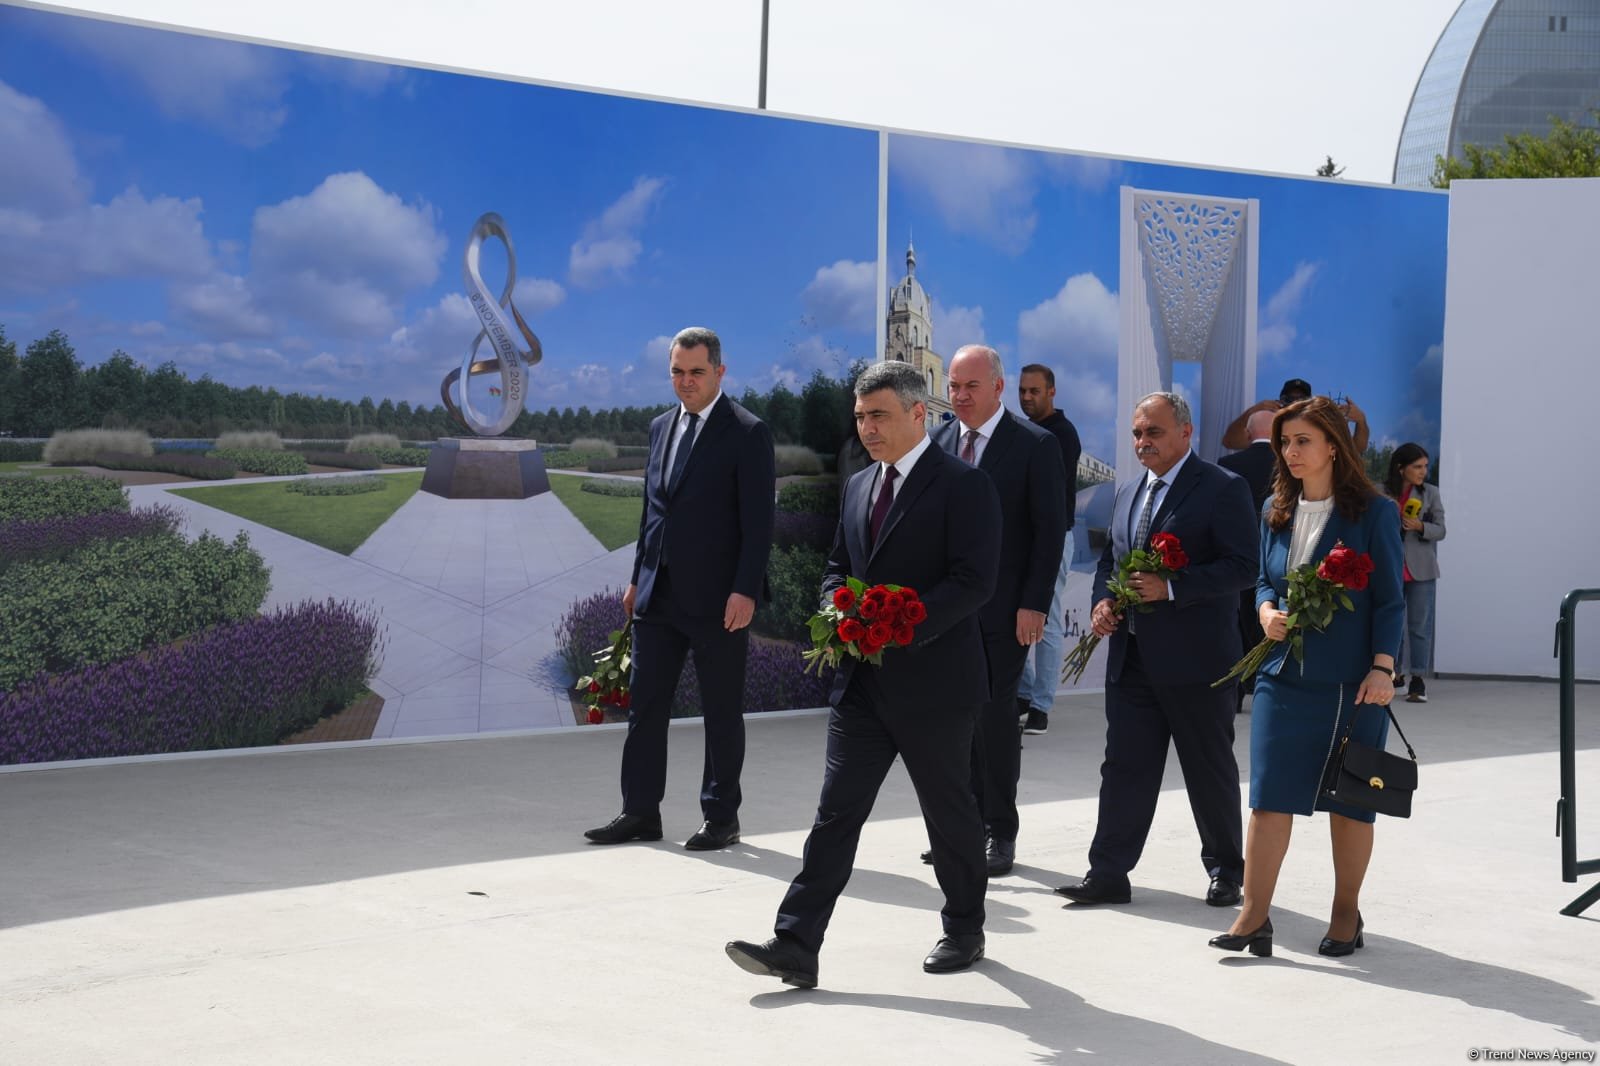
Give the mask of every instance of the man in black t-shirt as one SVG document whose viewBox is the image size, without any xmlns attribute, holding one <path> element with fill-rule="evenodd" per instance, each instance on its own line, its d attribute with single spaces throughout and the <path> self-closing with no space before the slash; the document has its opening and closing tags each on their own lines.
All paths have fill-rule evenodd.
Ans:
<svg viewBox="0 0 1600 1066">
<path fill-rule="evenodd" d="M 1060 442 L 1066 473 L 1066 496 L 1067 530 L 1053 597 L 1041 638 L 1025 663 L 1018 692 L 1018 713 L 1025 734 L 1043 734 L 1048 729 L 1048 717 L 1060 679 L 1065 628 L 1063 597 L 1073 556 L 1077 471 L 1081 453 L 1081 443 L 1075 427 L 1054 405 L 1055 377 L 1051 368 L 1042 364 L 1030 364 L 1023 367 L 1019 379 L 1019 402 L 1024 414 L 1038 426 L 1052 433 Z"/>
</svg>

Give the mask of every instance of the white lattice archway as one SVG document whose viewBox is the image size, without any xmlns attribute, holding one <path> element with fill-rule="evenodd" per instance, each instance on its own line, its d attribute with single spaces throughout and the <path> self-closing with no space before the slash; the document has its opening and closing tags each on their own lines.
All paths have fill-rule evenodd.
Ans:
<svg viewBox="0 0 1600 1066">
<path fill-rule="evenodd" d="M 1196 452 L 1211 461 L 1221 453 L 1221 438 L 1229 423 L 1255 400 L 1259 201 L 1148 191 L 1125 186 L 1121 190 L 1120 328 L 1118 382 L 1119 440 L 1116 465 L 1120 477 L 1130 477 L 1138 469 L 1126 423 L 1137 400 L 1150 392 L 1171 389 L 1173 360 L 1201 363 L 1200 408 L 1195 412 Z"/>
</svg>

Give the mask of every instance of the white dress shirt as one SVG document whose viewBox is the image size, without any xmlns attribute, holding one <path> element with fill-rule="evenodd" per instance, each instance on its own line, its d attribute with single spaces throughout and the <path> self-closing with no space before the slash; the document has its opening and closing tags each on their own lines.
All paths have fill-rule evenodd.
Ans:
<svg viewBox="0 0 1600 1066">
<path fill-rule="evenodd" d="M 680 445 L 683 441 L 688 424 L 687 417 L 690 412 L 680 403 L 677 420 L 671 434 L 671 441 L 663 470 L 664 476 L 670 476 Z M 720 390 L 716 397 L 700 411 L 698 421 L 695 426 L 694 435 L 688 444 L 691 449 L 706 425 L 707 419 L 716 405 L 724 397 Z"/>
</svg>

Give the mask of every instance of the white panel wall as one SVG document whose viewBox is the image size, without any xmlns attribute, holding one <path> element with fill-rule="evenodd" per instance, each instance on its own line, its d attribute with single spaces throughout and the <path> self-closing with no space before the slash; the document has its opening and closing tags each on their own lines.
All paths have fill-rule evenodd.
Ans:
<svg viewBox="0 0 1600 1066">
<path fill-rule="evenodd" d="M 1600 254 L 1600 179 L 1462 181 L 1451 188 L 1443 375 L 1441 491 L 1447 514 L 1447 537 L 1440 545 L 1436 665 L 1439 672 L 1554 676 L 1553 635 L 1562 595 L 1574 587 L 1600 588 Z M 1577 618 L 1579 677 L 1600 677 L 1600 601 L 1579 606 Z"/>
</svg>

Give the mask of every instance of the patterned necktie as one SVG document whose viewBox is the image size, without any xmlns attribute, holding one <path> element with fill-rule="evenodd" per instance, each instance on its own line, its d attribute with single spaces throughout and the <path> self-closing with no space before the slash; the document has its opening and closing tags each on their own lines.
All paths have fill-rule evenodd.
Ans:
<svg viewBox="0 0 1600 1066">
<path fill-rule="evenodd" d="M 686 466 L 694 441 L 696 427 L 700 416 L 696 413 L 687 414 L 688 422 L 681 435 L 668 481 L 667 490 L 669 494 L 674 493 Z"/>
<path fill-rule="evenodd" d="M 1158 494 L 1166 483 L 1158 478 L 1152 481 L 1140 516 L 1133 541 L 1130 547 L 1134 549 L 1141 549 L 1147 546 L 1149 534 Z"/>
<path fill-rule="evenodd" d="M 874 547 L 894 498 L 893 485 L 898 473 L 894 465 L 888 465 L 870 518 L 871 543 Z"/>
<path fill-rule="evenodd" d="M 964 436 L 963 442 L 959 454 L 959 458 L 970 465 L 976 465 L 975 450 L 975 444 L 980 432 L 975 429 L 969 429 Z"/>
</svg>

